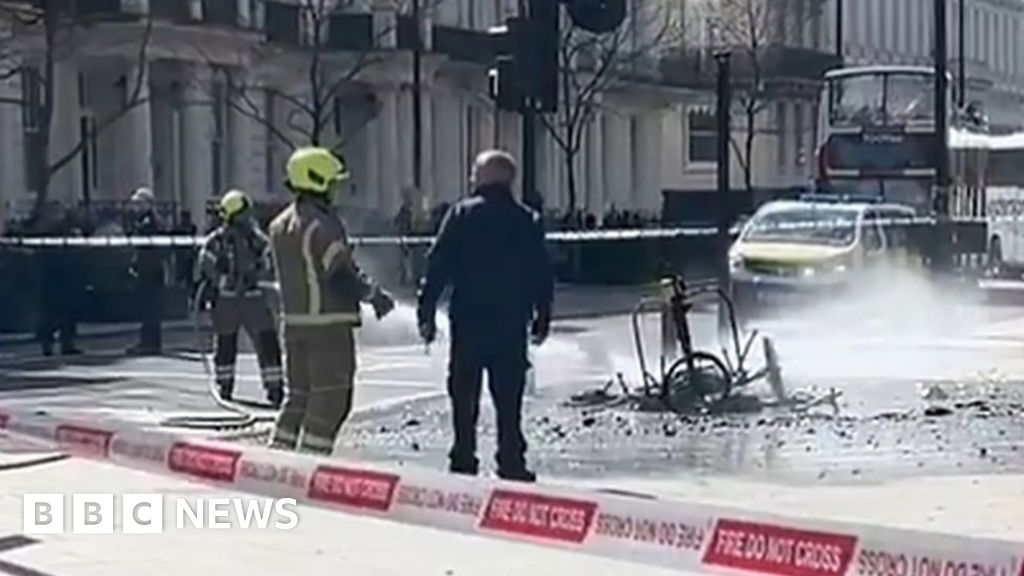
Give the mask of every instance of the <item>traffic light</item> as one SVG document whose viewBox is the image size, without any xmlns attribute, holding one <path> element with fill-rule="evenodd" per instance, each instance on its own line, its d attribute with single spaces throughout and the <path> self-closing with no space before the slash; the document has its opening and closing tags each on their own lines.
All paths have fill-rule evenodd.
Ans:
<svg viewBox="0 0 1024 576">
<path fill-rule="evenodd" d="M 493 66 L 488 70 L 490 94 L 500 109 L 517 112 L 521 112 L 525 106 L 526 98 L 523 48 L 527 41 L 526 32 L 526 21 L 520 18 L 508 18 L 504 26 L 492 28 L 488 32 L 498 55 Z"/>
<path fill-rule="evenodd" d="M 557 3 L 548 0 L 534 0 L 531 5 L 531 10 L 527 38 L 525 43 L 524 52 L 527 92 L 534 98 L 535 110 L 544 113 L 557 112 L 559 93 L 560 37 L 559 10 Z"/>
<path fill-rule="evenodd" d="M 535 110 L 543 112 L 553 112 L 557 110 L 559 61 L 559 34 L 557 5 L 552 2 L 545 2 L 546 8 L 533 13 L 529 19 L 509 18 L 504 26 L 492 28 L 489 32 L 498 55 L 495 63 L 489 71 L 491 86 L 491 94 L 501 109 L 521 111 L 526 102 L 532 102 Z"/>
<path fill-rule="evenodd" d="M 497 57 L 495 64 L 489 71 L 489 90 L 499 109 L 508 111 L 521 112 L 525 105 L 525 99 L 520 84 L 514 59 L 506 56 Z"/>
<path fill-rule="evenodd" d="M 504 26 L 489 30 L 498 58 L 489 71 L 491 95 L 502 110 L 523 111 L 528 104 L 535 111 L 545 113 L 556 112 L 558 107 L 560 60 L 560 43 L 559 4 L 566 4 L 574 25 L 596 34 L 612 32 L 623 23 L 626 15 L 626 0 L 529 0 L 527 17 L 509 18 Z"/>
</svg>

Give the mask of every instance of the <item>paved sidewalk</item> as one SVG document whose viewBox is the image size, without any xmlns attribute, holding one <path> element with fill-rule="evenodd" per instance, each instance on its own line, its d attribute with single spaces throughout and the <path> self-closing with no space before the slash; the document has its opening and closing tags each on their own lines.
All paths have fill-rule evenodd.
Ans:
<svg viewBox="0 0 1024 576">
<path fill-rule="evenodd" d="M 227 530 L 174 529 L 173 522 L 163 535 L 72 535 L 32 536 L 30 541 L 16 538 L 22 531 L 22 500 L 24 493 L 160 493 L 197 498 L 232 496 L 224 490 L 79 459 L 73 459 L 28 469 L 0 472 L 0 573 L 21 576 L 157 576 L 205 574 L 252 576 L 285 574 L 375 576 L 620 576 L 624 574 L 663 576 L 681 573 L 531 545 L 456 534 L 298 506 L 299 526 L 291 531 L 232 528 Z"/>
</svg>

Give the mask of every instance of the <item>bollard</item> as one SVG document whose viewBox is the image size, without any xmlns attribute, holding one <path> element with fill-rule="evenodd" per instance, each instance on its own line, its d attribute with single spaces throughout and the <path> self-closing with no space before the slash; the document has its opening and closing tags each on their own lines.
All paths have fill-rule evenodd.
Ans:
<svg viewBox="0 0 1024 576">
<path fill-rule="evenodd" d="M 674 278 L 663 278 L 660 282 L 661 350 L 661 377 L 663 381 L 667 376 L 667 371 L 679 357 L 680 353 L 676 327 L 672 307 L 672 302 L 674 294 Z"/>
</svg>

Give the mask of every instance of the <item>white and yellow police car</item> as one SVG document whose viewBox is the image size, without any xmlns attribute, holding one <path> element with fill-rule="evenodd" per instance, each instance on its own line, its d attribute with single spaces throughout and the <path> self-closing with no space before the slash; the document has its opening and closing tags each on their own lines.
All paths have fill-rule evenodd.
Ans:
<svg viewBox="0 0 1024 576">
<path fill-rule="evenodd" d="M 914 262 L 907 242 L 907 226 L 915 215 L 913 209 L 900 205 L 869 202 L 847 202 L 836 199 L 811 197 L 795 201 L 777 201 L 764 204 L 742 228 L 730 251 L 729 258 L 734 301 L 741 309 L 772 307 L 806 301 L 809 295 L 832 296 L 886 264 Z"/>
</svg>

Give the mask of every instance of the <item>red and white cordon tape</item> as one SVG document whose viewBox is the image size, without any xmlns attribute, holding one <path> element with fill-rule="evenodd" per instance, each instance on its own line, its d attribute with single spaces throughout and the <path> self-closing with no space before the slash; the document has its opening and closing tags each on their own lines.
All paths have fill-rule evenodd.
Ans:
<svg viewBox="0 0 1024 576">
<path fill-rule="evenodd" d="M 0 411 L 0 429 L 14 436 L 39 441 L 73 455 L 103 460 L 152 472 L 180 476 L 225 488 L 271 497 L 289 497 L 308 505 L 465 533 L 527 541 L 690 572 L 747 573 L 790 576 L 1024 576 L 1024 542 L 945 535 L 856 524 L 789 518 L 682 502 L 461 477 L 418 469 L 394 469 L 180 436 L 165 431 L 141 429 L 111 420 L 88 424 L 44 414 Z"/>
</svg>

